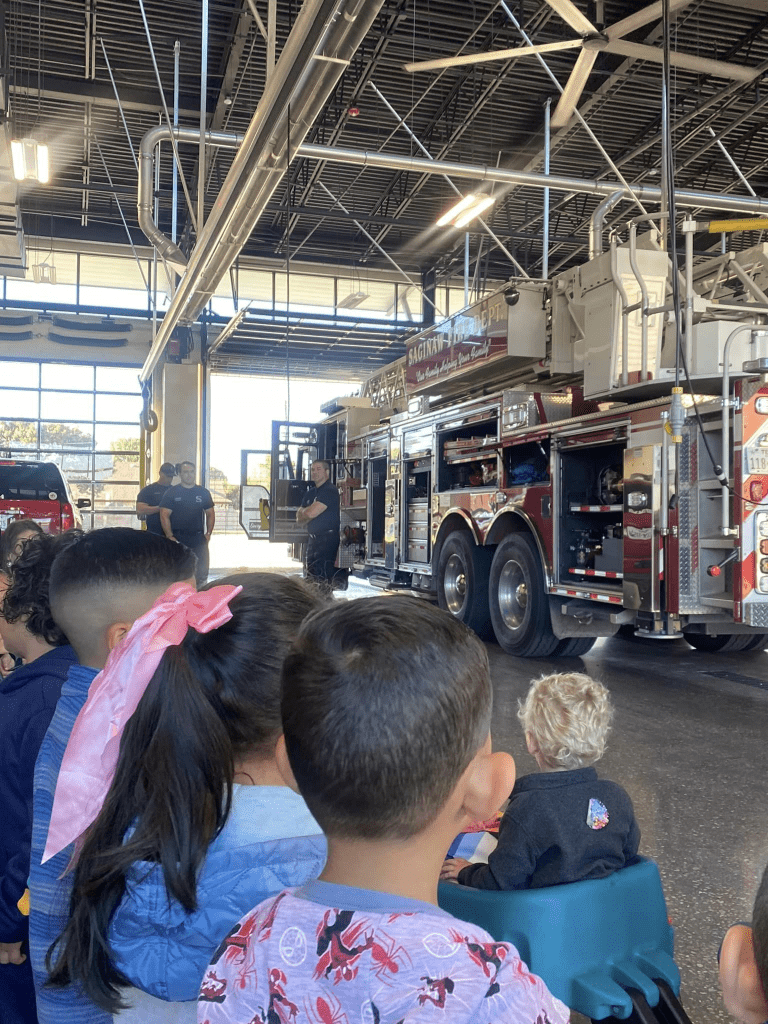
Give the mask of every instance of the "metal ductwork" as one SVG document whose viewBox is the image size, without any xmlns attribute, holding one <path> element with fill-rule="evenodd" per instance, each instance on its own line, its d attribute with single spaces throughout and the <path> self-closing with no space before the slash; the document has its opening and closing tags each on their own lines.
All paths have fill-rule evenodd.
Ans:
<svg viewBox="0 0 768 1024">
<path fill-rule="evenodd" d="M 600 202 L 593 212 L 590 225 L 590 243 L 589 254 L 591 260 L 603 253 L 602 240 L 605 218 L 614 207 L 624 196 L 624 189 L 618 189 Z"/>
<path fill-rule="evenodd" d="M 561 191 L 609 196 L 620 190 L 626 199 L 636 196 L 640 201 L 660 205 L 666 198 L 658 186 L 633 186 L 631 192 L 616 182 L 529 173 L 484 165 L 469 165 L 441 160 L 434 160 L 369 151 L 334 148 L 311 144 L 302 144 L 295 155 L 305 158 L 350 164 L 354 166 L 409 171 L 415 174 L 438 174 L 452 177 L 489 182 L 498 182 L 506 185 L 553 189 Z M 744 196 L 737 196 L 684 189 L 675 189 L 676 202 L 682 206 L 745 213 L 768 216 L 768 200 Z"/>
<path fill-rule="evenodd" d="M 240 252 L 277 187 L 292 158 L 318 116 L 382 6 L 384 0 L 305 0 L 279 59 L 268 78 L 261 100 L 193 252 L 140 374 L 141 381 L 148 380 L 177 324 L 194 322 L 220 280 Z"/>
<path fill-rule="evenodd" d="M 144 133 L 140 145 L 138 163 L 138 223 L 145 235 L 161 256 L 181 275 L 186 271 L 188 260 L 176 244 L 163 233 L 156 224 L 153 211 L 154 197 L 153 190 L 155 150 L 160 143 L 171 140 L 171 134 L 178 143 L 188 143 L 199 145 L 200 133 L 198 129 L 182 127 L 170 128 L 164 125 L 160 125 Z M 238 148 L 246 137 L 242 134 L 217 131 L 205 131 L 205 144 L 228 148 Z"/>
</svg>

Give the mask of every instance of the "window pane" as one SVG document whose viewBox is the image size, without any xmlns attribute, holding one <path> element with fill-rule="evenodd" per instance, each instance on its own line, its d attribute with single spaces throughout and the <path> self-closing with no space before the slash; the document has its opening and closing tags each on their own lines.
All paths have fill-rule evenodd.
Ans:
<svg viewBox="0 0 768 1024">
<path fill-rule="evenodd" d="M 41 459 L 56 462 L 65 474 L 70 484 L 86 481 L 90 482 L 92 475 L 92 456 L 83 454 L 64 453 L 60 452 L 41 452 Z M 90 494 L 83 494 L 82 496 L 90 497 Z"/>
<path fill-rule="evenodd" d="M 105 527 L 127 527 L 135 529 L 142 529 L 142 524 L 137 518 L 134 510 L 129 512 L 127 511 L 122 513 L 99 511 L 89 516 L 90 524 L 85 528 L 90 529 L 99 529 Z"/>
<path fill-rule="evenodd" d="M 93 393 L 87 393 L 49 392 L 43 391 L 41 395 L 41 418 L 53 420 L 83 420 L 90 424 L 93 418 Z"/>
<path fill-rule="evenodd" d="M 6 298 L 41 303 L 76 305 L 76 288 L 74 284 L 38 284 L 33 281 L 28 281 L 6 278 Z"/>
<path fill-rule="evenodd" d="M 140 393 L 140 387 L 138 379 L 139 367 L 121 367 L 99 366 L 96 370 L 96 391 L 135 393 Z"/>
<path fill-rule="evenodd" d="M 237 277 L 238 291 L 238 297 L 241 305 L 250 300 L 256 300 L 259 304 L 272 305 L 272 281 L 273 275 L 271 271 L 260 271 L 241 268 Z M 216 290 L 216 295 L 231 298 L 231 286 L 228 273 L 220 282 Z"/>
<path fill-rule="evenodd" d="M 40 429 L 41 439 L 41 444 L 56 449 L 81 449 L 89 450 L 92 446 L 92 434 L 88 425 L 73 423 L 41 423 Z"/>
<path fill-rule="evenodd" d="M 114 446 L 119 444 L 121 449 L 126 438 L 134 438 L 138 433 L 138 424 L 137 420 L 132 423 L 116 424 L 109 424 L 97 423 L 96 430 L 95 449 L 101 452 L 110 452 L 116 450 Z"/>
<path fill-rule="evenodd" d="M 139 395 L 130 395 L 121 396 L 96 394 L 96 421 L 109 421 L 113 422 L 124 421 L 133 425 L 138 423 L 142 408 L 142 401 Z M 123 433 L 136 433 L 136 431 L 128 431 L 124 430 Z"/>
<path fill-rule="evenodd" d="M 90 286 L 81 286 L 79 300 L 80 306 L 95 307 L 107 314 L 114 309 L 121 309 L 141 311 L 145 311 L 149 308 L 147 294 L 145 290 L 121 288 L 105 288 Z M 162 296 L 158 300 L 158 307 L 162 309 Z"/>
<path fill-rule="evenodd" d="M 41 379 L 42 387 L 70 391 L 92 391 L 94 384 L 94 367 L 89 365 L 82 365 L 58 363 L 43 363 L 41 369 L 42 374 Z"/>
<path fill-rule="evenodd" d="M 290 293 L 290 308 L 296 310 L 322 308 L 332 309 L 334 300 L 334 278 L 299 274 L 292 274 L 289 283 L 285 274 L 276 274 L 275 287 L 275 293 L 276 303 L 284 307 L 288 293 Z"/>
<path fill-rule="evenodd" d="M 149 260 L 141 260 L 141 269 L 135 259 L 130 257 L 82 254 L 80 264 L 80 279 L 81 287 L 85 285 L 109 289 L 113 288 L 137 290 L 143 293 L 144 302 L 146 306 L 146 283 L 149 272 Z"/>
<path fill-rule="evenodd" d="M 11 420 L 0 420 L 0 445 L 3 449 L 28 448 L 37 448 L 37 423 Z"/>
<path fill-rule="evenodd" d="M 16 418 L 38 418 L 38 391 L 31 391 L 13 390 L 0 388 L 0 416 Z"/>
<path fill-rule="evenodd" d="M 0 383 L 5 387 L 39 387 L 39 364 L 35 362 L 19 362 L 4 360 L 0 360 Z"/>
</svg>

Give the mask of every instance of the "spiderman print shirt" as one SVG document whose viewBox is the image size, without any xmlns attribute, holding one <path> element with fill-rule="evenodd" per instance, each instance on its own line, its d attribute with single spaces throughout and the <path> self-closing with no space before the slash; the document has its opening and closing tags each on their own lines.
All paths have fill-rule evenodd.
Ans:
<svg viewBox="0 0 768 1024">
<path fill-rule="evenodd" d="M 324 882 L 312 882 L 295 891 L 286 891 L 260 904 L 237 924 L 221 944 L 204 977 L 198 1003 L 198 1024 L 419 1024 L 434 1022 L 457 1024 L 567 1024 L 570 1011 L 550 993 L 543 982 L 528 971 L 512 944 L 495 942 L 484 930 L 460 921 L 426 903 Z"/>
</svg>

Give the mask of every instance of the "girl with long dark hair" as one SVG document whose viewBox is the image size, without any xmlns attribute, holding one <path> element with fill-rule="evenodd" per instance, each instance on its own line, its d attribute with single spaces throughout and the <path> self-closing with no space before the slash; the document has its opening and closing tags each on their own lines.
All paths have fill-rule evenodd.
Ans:
<svg viewBox="0 0 768 1024">
<path fill-rule="evenodd" d="M 325 861 L 325 840 L 301 797 L 286 786 L 276 767 L 273 750 L 280 735 L 280 673 L 285 654 L 303 618 L 323 601 L 299 580 L 265 573 L 232 575 L 188 600 L 197 607 L 221 592 L 231 615 L 187 628 L 180 643 L 167 647 L 123 731 L 113 779 L 96 818 L 84 834 L 75 868 L 70 921 L 49 955 L 50 985 L 78 984 L 93 1001 L 125 1022 L 195 1021 L 195 1002 L 205 967 L 223 937 L 243 913 L 266 896 L 316 877 Z M 129 633 L 123 653 L 124 673 L 141 676 L 141 650 L 131 662 Z M 87 706 L 76 742 L 88 749 L 90 742 Z M 93 707 L 92 719 L 115 721 L 116 709 Z M 157 646 L 155 639 L 143 640 L 144 650 Z M 111 689 L 108 677 L 102 684 L 103 694 Z"/>
</svg>

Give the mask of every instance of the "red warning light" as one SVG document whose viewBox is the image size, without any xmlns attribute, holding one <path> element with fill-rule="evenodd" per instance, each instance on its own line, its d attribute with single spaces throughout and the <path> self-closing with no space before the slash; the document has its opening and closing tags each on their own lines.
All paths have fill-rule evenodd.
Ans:
<svg viewBox="0 0 768 1024">
<path fill-rule="evenodd" d="M 719 577 L 721 574 L 721 570 L 720 566 L 716 565 L 710 565 L 706 570 L 708 575 L 712 577 Z"/>
<path fill-rule="evenodd" d="M 763 479 L 751 481 L 749 490 L 751 501 L 757 503 L 762 501 L 765 492 Z"/>
</svg>

